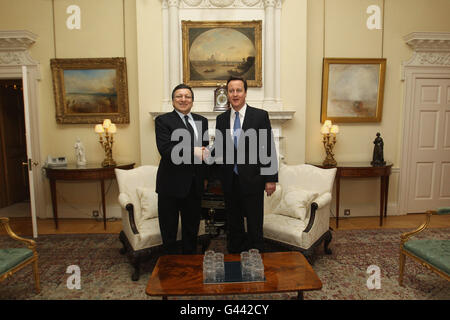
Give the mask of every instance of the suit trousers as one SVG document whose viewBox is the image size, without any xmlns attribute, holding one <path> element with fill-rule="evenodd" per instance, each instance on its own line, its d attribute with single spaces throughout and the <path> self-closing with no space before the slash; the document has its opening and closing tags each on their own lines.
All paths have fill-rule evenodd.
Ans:
<svg viewBox="0 0 450 320">
<path fill-rule="evenodd" d="M 189 193 L 185 198 L 179 198 L 172 196 L 158 195 L 158 212 L 161 235 L 164 249 L 167 254 L 178 254 L 176 242 L 178 229 L 179 217 L 181 215 L 182 243 L 182 254 L 195 254 L 197 250 L 197 243 L 199 227 L 201 216 L 201 196 L 196 193 L 196 184 L 195 179 L 193 179 Z"/>
<path fill-rule="evenodd" d="M 239 181 L 239 176 L 233 173 L 232 191 L 225 194 L 225 199 L 227 235 L 228 252 L 233 253 L 239 253 L 248 249 L 255 248 L 263 252 L 264 248 L 263 229 L 263 211 L 264 191 L 260 191 L 250 194 L 243 194 Z M 247 233 L 245 232 L 244 217 L 246 217 L 247 227 Z"/>
</svg>

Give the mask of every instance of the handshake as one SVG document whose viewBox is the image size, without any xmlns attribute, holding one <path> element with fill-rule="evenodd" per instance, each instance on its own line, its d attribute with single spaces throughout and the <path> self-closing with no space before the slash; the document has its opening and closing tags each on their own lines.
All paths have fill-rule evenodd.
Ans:
<svg viewBox="0 0 450 320">
<path fill-rule="evenodd" d="M 208 148 L 203 146 L 201 147 L 194 147 L 194 154 L 198 159 L 203 161 L 210 157 L 210 152 Z"/>
</svg>

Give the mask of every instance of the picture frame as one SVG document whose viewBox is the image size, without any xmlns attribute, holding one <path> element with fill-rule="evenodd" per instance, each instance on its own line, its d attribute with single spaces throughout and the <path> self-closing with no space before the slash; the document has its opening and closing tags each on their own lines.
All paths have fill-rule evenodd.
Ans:
<svg viewBox="0 0 450 320">
<path fill-rule="evenodd" d="M 226 82 L 231 75 L 245 78 L 249 87 L 262 87 L 262 20 L 252 21 L 182 21 L 183 74 L 183 82 L 192 87 L 215 87 Z"/>
<path fill-rule="evenodd" d="M 382 117 L 386 64 L 386 58 L 324 58 L 323 65 L 322 97 L 321 110 L 321 121 L 330 120 L 334 123 L 380 122 Z"/>
<path fill-rule="evenodd" d="M 129 117 L 128 92 L 126 62 L 125 58 L 119 57 L 113 58 L 86 58 L 64 59 L 51 59 L 50 62 L 52 72 L 53 88 L 55 101 L 56 115 L 56 122 L 59 124 L 95 124 L 102 123 L 105 118 L 111 119 L 112 122 L 118 124 L 125 124 L 130 122 Z"/>
</svg>

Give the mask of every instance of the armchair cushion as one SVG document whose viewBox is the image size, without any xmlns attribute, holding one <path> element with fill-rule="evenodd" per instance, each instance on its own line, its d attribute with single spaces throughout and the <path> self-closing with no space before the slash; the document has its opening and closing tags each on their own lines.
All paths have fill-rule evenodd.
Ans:
<svg viewBox="0 0 450 320">
<path fill-rule="evenodd" d="M 23 248 L 7 248 L 5 249 L 0 249 L 0 275 L 4 273 L 29 258 L 33 256 L 33 252 L 31 249 Z"/>
<path fill-rule="evenodd" d="M 283 215 L 273 214 L 264 217 L 264 237 L 268 239 L 275 240 L 284 243 L 296 246 L 304 246 L 302 236 L 303 230 L 305 229 L 306 225 L 305 221 Z"/>
<path fill-rule="evenodd" d="M 279 183 L 285 188 L 292 185 L 300 187 L 305 190 L 308 190 L 316 192 L 320 194 L 331 191 L 333 186 L 336 168 L 330 169 L 322 169 L 309 164 L 289 165 L 281 164 L 279 172 Z"/>
<path fill-rule="evenodd" d="M 408 241 L 404 244 L 404 248 L 416 256 L 421 258 L 430 264 L 450 275 L 450 240 L 440 240 L 426 239 L 424 240 L 412 240 Z"/>
<path fill-rule="evenodd" d="M 273 242 L 284 245 L 291 249 L 300 250 L 307 258 L 313 256 L 314 248 L 323 242 L 326 254 L 332 254 L 328 246 L 332 238 L 329 228 L 329 210 L 332 198 L 332 189 L 337 168 L 325 169 L 316 167 L 308 164 L 292 165 L 281 164 L 279 171 L 279 181 L 275 192 L 272 196 L 264 198 L 264 222 L 263 226 L 264 238 Z"/>
<path fill-rule="evenodd" d="M 139 187 L 136 190 L 140 200 L 141 210 L 141 219 L 145 219 L 144 220 L 158 217 L 158 195 L 154 189 Z"/>
<path fill-rule="evenodd" d="M 302 220 L 303 221 L 306 219 L 308 210 L 312 202 L 320 195 L 316 192 L 305 190 L 301 187 L 297 186 L 289 186 L 283 189 L 282 192 L 281 200 L 278 205 L 275 209 L 273 213 L 283 215 Z"/>
<path fill-rule="evenodd" d="M 137 188 L 147 188 L 151 190 L 156 188 L 156 180 L 157 166 L 142 166 L 137 168 L 129 170 L 115 169 L 115 173 L 119 188 L 119 201 L 123 209 L 125 209 L 127 204 L 129 203 L 133 204 L 133 210 L 135 222 L 138 229 L 146 221 L 143 217 L 141 205 L 141 201 L 138 194 Z"/>
</svg>

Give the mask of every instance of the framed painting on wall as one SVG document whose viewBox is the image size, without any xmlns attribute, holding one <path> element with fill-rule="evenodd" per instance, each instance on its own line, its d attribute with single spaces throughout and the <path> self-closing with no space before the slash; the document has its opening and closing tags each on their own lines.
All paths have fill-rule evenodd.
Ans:
<svg viewBox="0 0 450 320">
<path fill-rule="evenodd" d="M 81 58 L 79 59 L 51 59 L 51 65 L 56 111 L 56 120 L 58 124 L 91 124 L 102 123 L 105 118 L 111 119 L 112 122 L 120 124 L 129 123 L 129 118 L 128 95 L 126 62 L 125 58 Z"/>
<path fill-rule="evenodd" d="M 330 120 L 337 123 L 354 122 L 380 122 L 382 114 L 386 64 L 386 59 L 364 59 L 342 58 L 324 58 L 323 67 L 322 97 L 321 114 L 321 121 Z"/>
<path fill-rule="evenodd" d="M 193 87 L 215 87 L 219 84 L 225 82 L 231 75 L 246 78 L 249 87 L 262 87 L 262 21 L 182 21 L 183 73 L 183 82 Z"/>
</svg>

